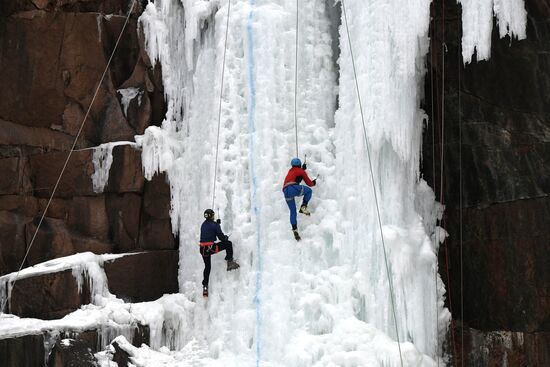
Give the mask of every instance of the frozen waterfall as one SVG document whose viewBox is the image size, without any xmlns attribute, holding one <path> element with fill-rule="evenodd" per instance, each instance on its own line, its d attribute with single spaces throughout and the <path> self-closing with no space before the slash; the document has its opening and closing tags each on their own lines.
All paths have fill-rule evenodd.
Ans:
<svg viewBox="0 0 550 367">
<path fill-rule="evenodd" d="M 303 159 L 306 153 L 311 176 L 321 175 L 310 205 L 312 217 L 298 217 L 303 240 L 298 243 L 293 239 L 281 187 L 295 149 L 294 100 L 296 0 L 231 0 L 222 103 L 215 210 L 219 212 L 225 232 L 230 234 L 242 269 L 227 274 L 222 254 L 214 256 L 209 299 L 203 299 L 200 292 L 203 264 L 197 245 L 203 210 L 212 205 L 217 125 L 228 1 L 158 0 L 148 5 L 141 19 L 149 57 L 162 65 L 168 111 L 162 127 L 151 127 L 136 141 L 142 147 L 145 176 L 149 178 L 158 172 L 166 172 L 170 184 L 172 224 L 180 239 L 180 291 L 191 301 L 177 334 L 173 365 L 244 366 L 401 366 L 398 337 L 405 366 L 434 366 L 445 362 L 441 347 L 451 316 L 443 306 L 445 291 L 437 273 L 437 244 L 431 238 L 442 210 L 429 187 L 419 176 L 422 129 L 427 117 L 420 107 L 429 44 L 430 0 L 384 2 L 348 0 L 345 4 L 373 170 L 371 176 L 346 30 L 340 2 L 314 0 L 299 2 L 297 112 L 299 152 Z M 469 24 L 463 40 L 466 62 L 476 48 L 483 58 L 489 46 L 493 11 L 510 34 L 524 37 L 525 13 L 519 0 L 484 0 L 488 7 L 462 1 Z M 394 320 L 382 239 L 386 249 L 395 302 Z M 475 23 L 476 18 L 484 22 L 488 10 L 491 26 Z M 380 219 L 376 208 L 373 187 L 377 190 Z"/>
</svg>

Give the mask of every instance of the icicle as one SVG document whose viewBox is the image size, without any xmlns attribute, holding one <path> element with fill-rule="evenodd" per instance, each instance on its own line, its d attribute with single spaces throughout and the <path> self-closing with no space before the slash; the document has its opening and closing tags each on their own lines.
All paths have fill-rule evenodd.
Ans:
<svg viewBox="0 0 550 367">
<path fill-rule="evenodd" d="M 138 97 L 138 106 L 141 105 L 141 100 L 143 93 L 143 91 L 139 88 L 132 87 L 130 88 L 122 89 L 118 89 L 117 91 L 121 96 L 121 103 L 123 107 L 124 116 L 127 117 L 127 113 L 128 107 L 131 102 L 134 98 Z"/>
<path fill-rule="evenodd" d="M 127 141 L 117 141 L 119 142 L 114 142 L 102 144 L 94 148 L 94 151 L 92 161 L 94 165 L 94 172 L 92 175 L 92 180 L 94 192 L 98 193 L 102 193 L 108 181 L 109 173 L 113 160 L 113 156 L 112 152 L 114 147 L 125 145 L 128 145 L 136 147 L 136 143 Z"/>
<path fill-rule="evenodd" d="M 94 165 L 95 170 L 92 179 L 94 192 L 99 193 L 103 192 L 104 188 L 107 183 L 109 176 L 109 171 L 111 167 L 113 160 L 112 152 L 114 145 L 110 143 L 106 143 L 108 144 L 103 144 L 95 148 L 94 151 L 92 160 Z"/>
<path fill-rule="evenodd" d="M 470 63 L 475 52 L 477 61 L 489 59 L 490 55 L 491 41 L 493 26 L 493 13 L 498 21 L 500 39 L 508 35 L 511 38 L 524 39 L 526 36 L 526 27 L 527 15 L 523 0 L 457 0 L 462 6 L 462 22 L 463 26 L 462 47 L 463 62 Z"/>
</svg>

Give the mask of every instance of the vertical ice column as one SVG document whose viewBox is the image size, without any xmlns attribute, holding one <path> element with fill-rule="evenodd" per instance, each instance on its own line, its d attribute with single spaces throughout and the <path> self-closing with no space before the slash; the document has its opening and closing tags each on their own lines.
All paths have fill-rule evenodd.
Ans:
<svg viewBox="0 0 550 367">
<path fill-rule="evenodd" d="M 436 295 L 435 273 L 436 261 L 435 248 L 430 241 L 415 207 L 416 188 L 418 184 L 422 128 L 425 114 L 419 107 L 425 70 L 425 56 L 428 50 L 429 0 L 397 1 L 387 3 L 374 1 L 358 2 L 346 1 L 347 19 L 355 64 L 372 164 L 372 175 L 377 192 L 376 202 L 359 106 L 346 26 L 344 17 L 340 31 L 340 107 L 336 114 L 335 140 L 339 186 L 338 206 L 345 219 L 341 226 L 345 243 L 350 245 L 342 251 L 342 261 L 349 261 L 361 280 L 361 301 L 364 307 L 359 316 L 396 339 L 396 325 L 400 341 L 410 341 L 422 352 L 433 357 L 438 356 L 436 322 L 439 317 L 447 315 L 441 304 L 442 294 Z M 388 256 L 388 266 L 394 289 L 396 322 L 394 316 L 383 246 Z M 444 332 L 447 324 L 443 321 L 440 332 Z M 383 241 L 377 215 L 382 223 Z"/>
</svg>

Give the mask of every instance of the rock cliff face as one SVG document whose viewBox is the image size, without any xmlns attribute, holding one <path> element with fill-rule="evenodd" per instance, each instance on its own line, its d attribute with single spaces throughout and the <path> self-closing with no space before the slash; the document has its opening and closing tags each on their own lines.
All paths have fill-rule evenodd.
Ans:
<svg viewBox="0 0 550 367">
<path fill-rule="evenodd" d="M 125 22 L 131 0 L 3 0 L 0 4 L 0 154 L 0 276 L 18 269 L 50 196 Z M 159 124 L 164 117 L 165 109 L 160 69 L 153 68 L 143 49 L 143 41 L 137 29 L 137 20 L 143 9 L 142 1 L 138 0 L 102 83 L 71 158 L 25 263 L 24 267 L 80 252 L 107 253 L 141 252 L 105 262 L 102 266 L 111 293 L 129 302 L 151 301 L 167 293 L 177 292 L 177 244 L 172 233 L 169 215 L 170 191 L 163 175 L 146 182 L 142 173 L 140 153 L 129 146 L 115 146 L 109 179 L 103 193 L 94 193 L 92 179 L 94 171 L 92 147 L 109 142 L 134 139 L 134 135 L 143 133 L 147 126 Z M 49 319 L 60 318 L 91 301 L 91 290 L 86 281 L 79 285 L 74 268 L 21 278 L 14 287 L 7 311 L 22 317 Z M 0 339 L 0 366 L 43 366 L 51 348 L 49 365 L 97 365 L 91 351 L 101 347 L 99 330 L 68 332 L 64 334 L 42 334 Z M 135 343 L 149 342 L 148 328 L 136 325 Z M 135 98 L 128 98 L 129 90 Z"/>
<path fill-rule="evenodd" d="M 461 8 L 451 2 L 436 1 L 431 12 L 434 16 L 432 52 L 428 57 L 434 76 L 432 89 L 429 70 L 427 75 L 425 109 L 436 118 L 433 133 L 430 125 L 426 130 L 423 151 L 423 174 L 447 208 L 443 223 L 450 235 L 440 251 L 440 270 L 448 290 L 447 301 L 452 311 L 455 326 L 449 349 L 459 366 L 463 347 L 464 366 L 535 366 L 550 365 L 550 228 L 547 223 L 550 216 L 550 85 L 550 2 L 543 0 L 527 0 L 526 5 L 528 16 L 527 40 L 499 39 L 496 24 L 493 30 L 491 57 L 489 61 L 474 62 L 465 66 L 460 62 Z M 443 55 L 442 41 L 449 50 Z M 439 163 L 443 151 L 443 167 Z M 444 121 L 442 117 L 442 103 L 444 107 Z M 440 195 L 442 173 L 443 189 Z"/>
<path fill-rule="evenodd" d="M 125 21 L 125 16 L 132 2 L 128 0 L 7 0 L 0 3 L 0 94 L 0 223 L 0 275 L 17 270 L 56 181 Z M 114 147 L 110 178 L 103 194 L 96 194 L 93 190 L 91 175 L 94 171 L 92 160 L 93 150 L 80 150 L 73 154 L 27 260 L 26 266 L 54 258 L 85 251 L 98 253 L 177 248 L 168 219 L 169 189 L 162 176 L 148 183 L 143 178 L 139 152 L 128 146 Z M 141 134 L 148 125 L 160 123 L 165 113 L 160 70 L 152 67 L 143 49 L 143 41 L 137 30 L 137 20 L 143 5 L 138 0 L 127 25 L 77 144 L 78 150 L 117 140 L 133 140 L 134 134 Z M 123 104 L 122 97 L 129 87 L 138 96 Z"/>
</svg>

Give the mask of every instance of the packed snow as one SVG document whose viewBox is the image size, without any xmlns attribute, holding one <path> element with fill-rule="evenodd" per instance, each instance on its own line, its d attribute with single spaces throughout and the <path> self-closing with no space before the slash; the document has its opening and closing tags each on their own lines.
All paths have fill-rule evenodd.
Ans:
<svg viewBox="0 0 550 367">
<path fill-rule="evenodd" d="M 296 29 L 296 0 L 231 0 L 226 60 L 222 65 L 229 0 L 157 0 L 148 4 L 140 20 L 149 57 L 161 65 L 168 110 L 161 127 L 153 126 L 136 138 L 147 180 L 164 171 L 171 187 L 171 226 L 180 239 L 179 295 L 167 295 L 155 302 L 127 304 L 110 294 L 100 264 L 73 267 L 78 281 L 93 279 L 94 302 L 60 320 L 44 321 L 1 315 L 0 338 L 32 331 L 102 329 L 102 341 L 115 340 L 137 366 L 401 366 L 435 366 L 447 363 L 442 348 L 451 315 L 444 307 L 445 290 L 437 272 L 437 249 L 446 232 L 435 225 L 445 209 L 435 201 L 433 190 L 419 176 L 422 129 L 428 118 L 420 108 L 429 42 L 430 1 L 345 1 L 346 17 L 341 13 L 343 2 L 318 0 L 299 2 L 299 25 Z M 501 36 L 525 37 L 525 12 L 522 0 L 463 0 L 463 60 L 468 63 L 476 50 L 478 60 L 489 57 L 493 14 L 498 18 Z M 299 216 L 300 243 L 295 241 L 290 230 L 288 209 L 281 191 L 283 179 L 295 154 L 294 75 L 297 73 L 297 127 L 300 158 L 307 159 L 309 175 L 319 177 L 310 206 L 312 217 Z M 213 256 L 209 299 L 201 296 L 203 262 L 197 246 L 203 211 L 211 206 L 215 194 L 214 208 L 226 233 L 230 233 L 241 269 L 227 274 L 222 254 Z M 112 145 L 96 149 L 94 190 L 104 190 L 112 158 Z M 131 337 L 138 324 L 151 327 L 150 346 L 133 347 Z M 112 345 L 96 355 L 102 366 L 114 366 Z M 221 100 L 220 140 L 217 163 L 218 104 Z M 122 92 L 125 109 L 137 93 Z M 299 35 L 297 71 L 295 67 L 296 31 Z M 357 85 L 350 52 L 354 55 Z M 342 22 L 335 32 L 334 18 Z M 222 67 L 226 78 L 221 89 Z M 358 96 L 362 100 L 363 122 Z"/>
</svg>

